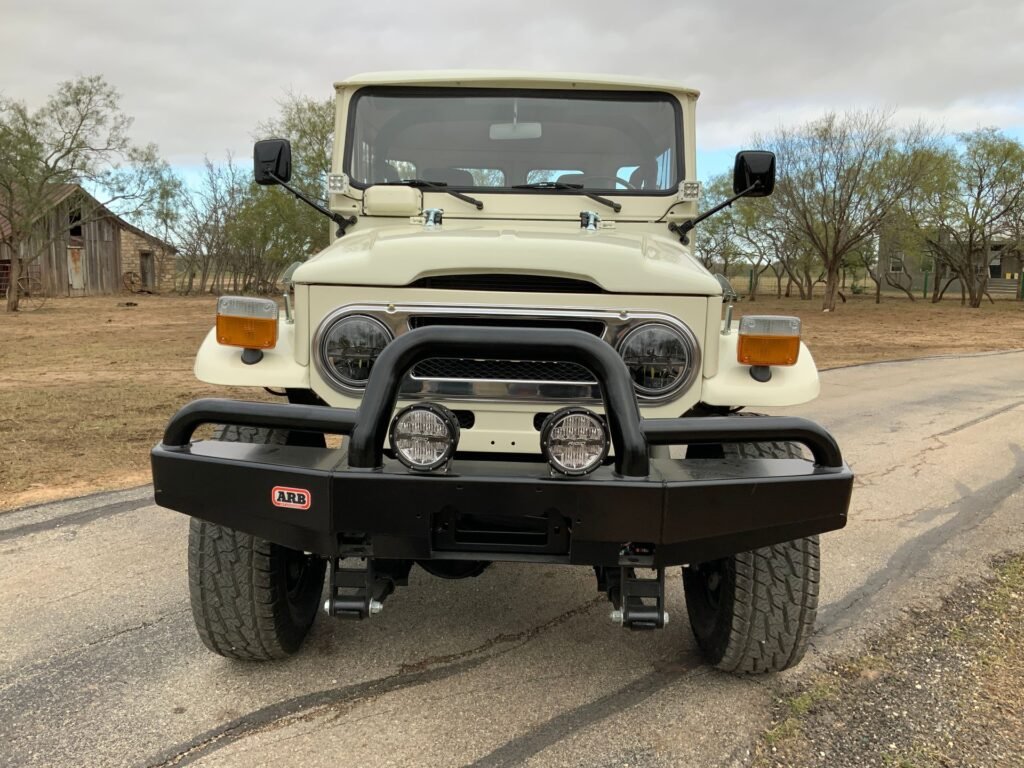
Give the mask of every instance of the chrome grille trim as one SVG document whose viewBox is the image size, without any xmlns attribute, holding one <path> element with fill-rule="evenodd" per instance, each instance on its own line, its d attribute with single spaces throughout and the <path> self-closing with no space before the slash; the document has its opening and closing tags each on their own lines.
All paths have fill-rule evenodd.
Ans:
<svg viewBox="0 0 1024 768">
<path fill-rule="evenodd" d="M 511 328 L 519 317 L 533 325 L 548 318 L 556 328 L 562 323 L 585 321 L 602 324 L 604 331 L 596 335 L 615 347 L 630 330 L 642 324 L 660 322 L 676 328 L 689 340 L 693 351 L 692 366 L 686 381 L 667 396 L 653 397 L 638 394 L 641 403 L 655 404 L 670 401 L 683 395 L 691 386 L 701 370 L 701 345 L 695 334 L 685 323 L 665 312 L 623 310 L 467 305 L 358 303 L 341 306 L 326 315 L 318 325 L 312 341 L 313 361 L 323 379 L 332 387 L 348 395 L 360 397 L 363 389 L 343 385 L 326 371 L 322 345 L 326 330 L 341 317 L 352 314 L 369 315 L 386 325 L 396 337 L 411 331 L 417 318 L 428 318 L 433 322 L 447 318 L 466 320 L 482 318 L 491 326 L 497 320 L 507 320 Z M 537 379 L 511 379 L 419 376 L 414 371 L 407 375 L 399 392 L 405 399 L 424 398 L 455 400 L 498 401 L 503 400 L 562 402 L 600 401 L 602 397 L 599 386 L 591 375 L 584 381 Z M 513 364 L 529 361 L 489 361 Z"/>
<path fill-rule="evenodd" d="M 596 379 L 586 368 L 575 363 L 561 362 L 527 361 L 497 359 L 493 360 L 478 360 L 462 358 L 432 358 L 417 364 L 410 373 L 411 377 L 418 380 L 487 381 L 504 381 L 590 385 L 596 384 Z"/>
</svg>

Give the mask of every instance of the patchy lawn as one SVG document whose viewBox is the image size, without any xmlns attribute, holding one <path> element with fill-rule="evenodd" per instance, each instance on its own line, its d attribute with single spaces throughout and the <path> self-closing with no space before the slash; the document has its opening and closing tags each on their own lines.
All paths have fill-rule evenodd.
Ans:
<svg viewBox="0 0 1024 768">
<path fill-rule="evenodd" d="M 0 510 L 107 488 L 125 487 L 148 482 L 148 450 L 160 435 L 168 417 L 186 401 L 200 396 L 260 397 L 261 390 L 228 390 L 199 383 L 192 375 L 194 353 L 214 320 L 214 298 L 140 296 L 50 300 L 42 310 L 0 317 Z M 868 361 L 1019 348 L 1024 347 L 1024 303 L 1003 300 L 973 311 L 948 301 L 938 306 L 891 297 L 876 306 L 870 297 L 854 296 L 835 313 L 821 314 L 819 301 L 763 300 L 738 305 L 738 313 L 795 313 L 804 320 L 804 335 L 821 369 Z"/>
<path fill-rule="evenodd" d="M 804 684 L 778 702 L 774 724 L 759 743 L 753 765 L 759 768 L 845 768 L 945 768 L 953 766 L 1024 766 L 1024 717 L 1019 706 L 1024 680 L 1024 555 L 997 562 L 994 579 L 962 586 L 950 596 L 940 610 L 910 612 L 899 626 L 870 643 L 868 653 L 852 661 L 834 665 L 830 671 Z"/>
</svg>

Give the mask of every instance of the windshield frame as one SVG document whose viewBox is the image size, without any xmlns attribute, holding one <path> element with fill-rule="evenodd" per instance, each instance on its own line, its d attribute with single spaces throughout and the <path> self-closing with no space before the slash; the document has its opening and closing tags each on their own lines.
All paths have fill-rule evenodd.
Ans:
<svg viewBox="0 0 1024 768">
<path fill-rule="evenodd" d="M 665 189 L 649 189 L 637 190 L 602 187 L 585 187 L 570 190 L 513 188 L 509 186 L 498 187 L 493 186 L 455 185 L 433 190 L 427 189 L 422 191 L 443 193 L 448 189 L 476 194 L 519 195 L 581 195 L 593 193 L 609 196 L 644 197 L 664 197 L 677 195 L 679 186 L 686 178 L 683 112 L 679 98 L 671 92 L 656 89 L 646 90 L 486 87 L 379 85 L 362 86 L 353 92 L 348 102 L 342 168 L 353 188 L 363 190 L 376 185 L 361 183 L 352 178 L 351 170 L 357 108 L 359 100 L 365 96 L 385 95 L 406 96 L 496 96 L 557 98 L 573 100 L 593 100 L 650 102 L 667 103 L 671 106 L 674 118 L 675 152 L 675 186 Z M 400 185 L 399 181 L 388 185 Z"/>
</svg>

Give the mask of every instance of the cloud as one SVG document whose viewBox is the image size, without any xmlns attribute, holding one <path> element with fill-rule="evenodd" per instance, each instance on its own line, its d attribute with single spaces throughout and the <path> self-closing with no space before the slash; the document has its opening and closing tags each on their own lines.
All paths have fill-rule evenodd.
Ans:
<svg viewBox="0 0 1024 768">
<path fill-rule="evenodd" d="M 365 4 L 319 0 L 287 4 L 258 0 L 240 4 L 205 1 L 84 3 L 55 0 L 45 3 L 7 5 L 0 28 L 0 92 L 38 104 L 59 79 L 100 72 L 123 92 L 125 109 L 136 117 L 134 133 L 139 141 L 156 141 L 172 163 L 195 164 L 205 155 L 248 154 L 255 124 L 276 112 L 275 102 L 287 90 L 328 98 L 333 81 L 363 71 L 393 69 L 490 68 L 624 73 L 674 80 L 702 89 L 697 138 L 704 151 L 739 145 L 754 131 L 816 116 L 826 109 L 895 106 L 906 120 L 919 115 L 957 130 L 983 125 L 1024 126 L 1024 5 L 1017 0 L 996 0 L 966 4 L 959 0 L 864 0 L 858 3 L 802 2 L 656 2 L 648 0 L 489 3 L 443 0 L 421 4 L 386 0 Z"/>
</svg>

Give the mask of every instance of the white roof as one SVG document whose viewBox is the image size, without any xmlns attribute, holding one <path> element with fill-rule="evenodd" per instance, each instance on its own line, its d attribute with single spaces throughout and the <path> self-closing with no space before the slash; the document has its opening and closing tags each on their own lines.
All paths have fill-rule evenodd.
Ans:
<svg viewBox="0 0 1024 768">
<path fill-rule="evenodd" d="M 336 88 L 371 85 L 462 86 L 466 85 L 481 86 L 489 85 L 503 87 L 514 86 L 540 88 L 575 88 L 591 89 L 610 88 L 621 90 L 652 90 L 682 92 L 698 97 L 699 91 L 674 82 L 616 75 L 568 73 L 559 72 L 549 73 L 509 70 L 418 70 L 365 73 L 356 75 L 335 83 Z"/>
</svg>

